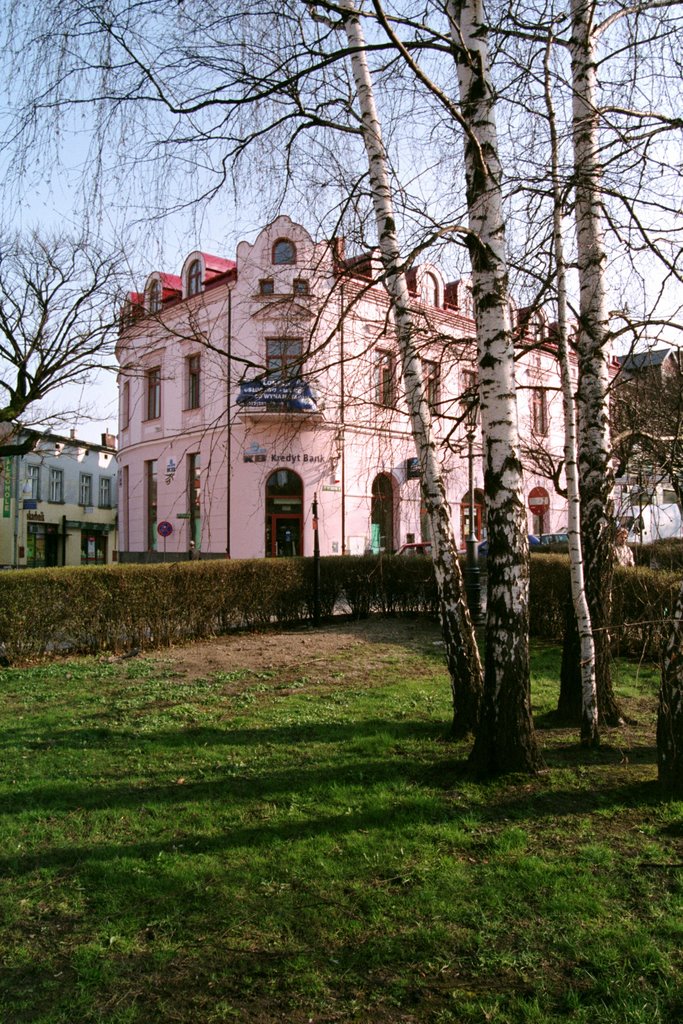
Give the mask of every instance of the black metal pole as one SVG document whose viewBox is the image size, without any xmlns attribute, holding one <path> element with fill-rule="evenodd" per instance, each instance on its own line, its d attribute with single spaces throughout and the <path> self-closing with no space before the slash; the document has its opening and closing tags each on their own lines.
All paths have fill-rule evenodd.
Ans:
<svg viewBox="0 0 683 1024">
<path fill-rule="evenodd" d="M 480 571 L 478 563 L 478 539 L 476 533 L 474 484 L 474 433 L 471 429 L 467 434 L 468 446 L 469 511 L 469 533 L 466 539 L 466 554 L 465 587 L 469 609 L 472 620 L 475 625 L 479 623 L 481 615 L 481 594 Z"/>
<path fill-rule="evenodd" d="M 321 607 L 320 592 L 321 588 L 320 569 L 320 551 L 318 525 L 318 511 L 317 492 L 314 493 L 312 508 L 313 544 L 314 576 L 313 585 L 314 595 L 313 622 L 314 626 L 320 626 Z"/>
</svg>

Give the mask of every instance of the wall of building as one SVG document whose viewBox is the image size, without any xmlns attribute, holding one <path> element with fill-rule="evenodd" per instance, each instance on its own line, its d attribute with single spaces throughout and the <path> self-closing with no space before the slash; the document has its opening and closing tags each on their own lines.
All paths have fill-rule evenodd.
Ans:
<svg viewBox="0 0 683 1024">
<path fill-rule="evenodd" d="M 117 529 L 118 471 L 115 448 L 109 445 L 100 446 L 54 434 L 37 435 L 33 450 L 24 455 L 4 458 L 2 468 L 3 507 L 0 519 L 0 565 L 7 568 L 35 568 L 58 565 L 109 564 L 116 559 L 118 551 Z"/>
<path fill-rule="evenodd" d="M 361 277 L 339 272 L 338 243 L 315 243 L 302 227 L 282 216 L 263 230 L 255 242 L 238 245 L 236 263 L 219 262 L 224 269 L 208 280 L 213 257 L 191 253 L 176 286 L 156 313 L 144 308 L 145 296 L 136 296 L 119 344 L 121 410 L 119 433 L 121 550 L 124 561 L 187 557 L 194 538 L 204 557 L 260 557 L 282 550 L 302 555 L 313 553 L 312 501 L 317 496 L 322 554 L 358 553 L 381 546 L 391 550 L 424 536 L 419 485 L 409 461 L 416 456 L 401 391 L 386 292 Z M 467 443 L 460 402 L 474 375 L 474 325 L 465 302 L 459 310 L 445 307 L 446 286 L 437 268 L 419 269 L 414 278 L 422 355 L 439 375 L 434 431 L 440 445 L 459 543 L 465 544 L 462 508 L 468 496 Z M 559 457 L 562 451 L 562 406 L 557 365 L 550 345 L 519 360 L 520 432 L 529 450 L 539 445 Z M 308 390 L 297 402 L 267 400 L 283 394 L 269 387 L 279 343 L 301 339 L 301 377 Z M 529 514 L 529 529 L 540 525 L 546 533 L 566 528 L 566 502 L 555 496 L 541 524 Z M 185 269 L 200 256 L 207 275 L 205 291 L 188 297 Z M 379 360 L 383 353 L 393 359 L 393 401 L 382 400 Z M 527 488 L 553 488 L 529 459 L 526 477 Z M 282 238 L 295 246 L 296 262 L 278 264 L 275 251 Z M 483 490 L 480 437 L 474 444 L 475 487 Z M 192 402 L 192 366 L 200 366 L 200 401 Z M 150 397 L 150 375 L 159 374 L 160 407 Z M 388 506 L 390 494 L 393 514 L 377 511 Z M 156 485 L 149 474 L 156 463 Z M 292 480 L 297 494 L 286 494 Z"/>
</svg>

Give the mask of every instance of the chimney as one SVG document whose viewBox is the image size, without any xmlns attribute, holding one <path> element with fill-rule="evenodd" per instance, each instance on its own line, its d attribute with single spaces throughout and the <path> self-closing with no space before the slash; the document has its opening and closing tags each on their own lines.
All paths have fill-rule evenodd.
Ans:
<svg viewBox="0 0 683 1024">
<path fill-rule="evenodd" d="M 101 443 L 103 447 L 107 447 L 109 448 L 116 449 L 117 437 L 109 432 L 101 434 Z"/>
<path fill-rule="evenodd" d="M 71 427 L 70 432 L 70 439 L 75 441 L 76 437 L 76 429 Z"/>
</svg>

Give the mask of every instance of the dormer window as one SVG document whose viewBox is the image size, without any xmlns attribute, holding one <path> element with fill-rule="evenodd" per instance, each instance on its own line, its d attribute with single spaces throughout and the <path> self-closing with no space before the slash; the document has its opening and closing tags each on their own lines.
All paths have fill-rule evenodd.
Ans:
<svg viewBox="0 0 683 1024">
<path fill-rule="evenodd" d="M 259 282 L 259 290 L 261 295 L 274 295 L 274 283 L 273 279 L 264 279 Z"/>
<path fill-rule="evenodd" d="M 306 279 L 296 278 L 293 283 L 293 291 L 294 295 L 300 296 L 309 295 L 309 283 Z"/>
<path fill-rule="evenodd" d="M 428 272 L 424 276 L 422 283 L 421 294 L 421 300 L 425 303 L 437 307 L 440 305 L 439 300 L 439 284 L 434 274 Z"/>
<path fill-rule="evenodd" d="M 291 265 L 296 263 L 296 249 L 293 242 L 287 239 L 280 239 L 273 244 L 272 257 L 272 261 L 274 265 Z"/>
<path fill-rule="evenodd" d="M 158 280 L 153 280 L 148 287 L 147 299 L 148 311 L 153 314 L 160 312 L 162 305 L 162 293 L 161 282 Z"/>
<path fill-rule="evenodd" d="M 200 294 L 202 287 L 202 265 L 200 260 L 196 259 L 191 263 L 187 273 L 187 292 L 188 296 L 194 296 Z"/>
</svg>

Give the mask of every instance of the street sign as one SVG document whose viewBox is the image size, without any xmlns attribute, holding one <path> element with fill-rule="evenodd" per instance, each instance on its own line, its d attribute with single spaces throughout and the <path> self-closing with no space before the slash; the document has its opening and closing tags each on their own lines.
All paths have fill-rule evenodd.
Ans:
<svg viewBox="0 0 683 1024">
<path fill-rule="evenodd" d="M 529 492 L 528 499 L 528 506 L 531 512 L 537 515 L 541 515 L 549 511 L 550 507 L 550 498 L 546 489 L 542 487 L 535 487 Z"/>
<path fill-rule="evenodd" d="M 166 538 L 173 533 L 173 527 L 171 523 L 167 521 L 160 521 L 157 526 L 157 531 L 161 537 Z"/>
</svg>

